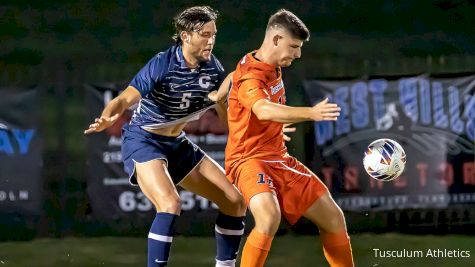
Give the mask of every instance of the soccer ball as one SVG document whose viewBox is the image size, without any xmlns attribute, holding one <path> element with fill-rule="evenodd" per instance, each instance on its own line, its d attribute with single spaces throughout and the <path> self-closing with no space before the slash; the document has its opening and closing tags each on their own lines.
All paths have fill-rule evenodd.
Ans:
<svg viewBox="0 0 475 267">
<path fill-rule="evenodd" d="M 365 170 L 372 178 L 383 181 L 389 181 L 399 177 L 405 168 L 406 156 L 405 152 L 399 143 L 390 139 L 378 139 L 369 144 L 364 156 L 363 163 Z"/>
</svg>

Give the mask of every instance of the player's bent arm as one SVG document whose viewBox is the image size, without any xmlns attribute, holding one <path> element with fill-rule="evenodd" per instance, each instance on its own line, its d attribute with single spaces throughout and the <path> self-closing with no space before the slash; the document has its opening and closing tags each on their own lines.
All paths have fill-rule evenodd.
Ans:
<svg viewBox="0 0 475 267">
<path fill-rule="evenodd" d="M 102 112 L 101 117 L 107 117 L 105 118 L 111 117 L 117 114 L 120 116 L 126 110 L 131 106 L 135 104 L 140 100 L 141 96 L 140 92 L 136 88 L 132 86 L 128 86 L 124 91 L 115 98 L 108 103 Z"/>
<path fill-rule="evenodd" d="M 114 124 L 119 117 L 123 114 L 125 110 L 140 100 L 141 96 L 140 92 L 135 88 L 129 85 L 121 94 L 109 102 L 104 109 L 102 113 L 100 118 L 96 118 L 93 123 L 89 125 L 88 129 L 84 130 L 84 134 L 88 134 L 102 131 Z"/>
<path fill-rule="evenodd" d="M 311 108 L 307 107 L 293 107 L 279 104 L 271 102 L 266 99 L 260 99 L 255 102 L 252 107 L 252 111 L 256 116 L 260 120 L 268 120 L 283 123 L 293 123 L 311 120 Z"/>
<path fill-rule="evenodd" d="M 217 97 L 217 102 L 225 102 L 231 86 L 232 81 L 232 77 L 234 73 L 234 71 L 230 73 L 229 73 L 223 81 L 220 86 L 218 90 Z"/>
<path fill-rule="evenodd" d="M 219 102 L 215 105 L 215 109 L 217 113 L 220 120 L 227 126 L 227 106 L 226 102 Z"/>
<path fill-rule="evenodd" d="M 231 86 L 232 78 L 234 72 L 232 72 L 228 74 L 221 84 L 218 90 L 216 91 L 211 92 L 208 96 L 212 101 L 217 103 L 222 102 L 226 102 L 227 97 L 229 90 Z"/>
<path fill-rule="evenodd" d="M 268 120 L 283 123 L 295 123 L 305 121 L 332 121 L 337 119 L 340 114 L 340 108 L 336 104 L 328 103 L 328 98 L 311 107 L 292 107 L 271 102 L 266 99 L 260 99 L 255 102 L 252 107 L 252 111 L 259 120 Z"/>
</svg>

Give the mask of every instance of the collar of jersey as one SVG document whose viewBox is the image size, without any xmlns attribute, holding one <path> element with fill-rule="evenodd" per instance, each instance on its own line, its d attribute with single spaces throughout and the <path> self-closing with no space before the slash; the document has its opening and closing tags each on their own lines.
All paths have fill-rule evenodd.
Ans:
<svg viewBox="0 0 475 267">
<path fill-rule="evenodd" d="M 248 58 L 253 65 L 261 69 L 264 69 L 270 71 L 275 71 L 280 68 L 279 67 L 263 62 L 259 60 L 254 56 L 257 51 L 258 50 L 251 51 L 253 52 L 248 53 Z"/>
<path fill-rule="evenodd" d="M 181 45 L 177 45 L 176 48 L 176 52 L 175 52 L 178 63 L 179 61 L 180 67 L 184 67 L 189 68 L 186 64 L 182 50 Z M 207 63 L 205 62 L 199 62 L 199 63 L 196 69 L 194 70 L 197 70 L 202 67 L 205 66 L 206 66 Z"/>
<path fill-rule="evenodd" d="M 180 65 L 180 67 L 187 67 L 186 62 L 185 62 L 181 46 L 179 45 L 178 45 L 175 52 L 176 52 L 175 55 L 176 53 L 176 58 Z"/>
</svg>

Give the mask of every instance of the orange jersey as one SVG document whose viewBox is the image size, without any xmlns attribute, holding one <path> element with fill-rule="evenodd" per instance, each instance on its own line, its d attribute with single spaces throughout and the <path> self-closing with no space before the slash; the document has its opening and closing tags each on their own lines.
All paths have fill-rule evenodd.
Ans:
<svg viewBox="0 0 475 267">
<path fill-rule="evenodd" d="M 229 130 L 228 141 L 225 152 L 226 160 L 226 171 L 229 175 L 230 170 L 244 160 L 255 158 L 260 158 L 268 160 L 277 160 L 282 158 L 288 152 L 283 139 L 283 124 L 276 122 L 259 120 L 251 109 L 254 103 L 261 99 L 266 99 L 275 103 L 285 104 L 285 90 L 282 79 L 281 71 L 280 67 L 267 64 L 257 60 L 253 55 L 255 51 L 246 55 L 238 64 L 232 79 L 232 86 L 229 93 L 228 104 L 228 124 Z"/>
</svg>

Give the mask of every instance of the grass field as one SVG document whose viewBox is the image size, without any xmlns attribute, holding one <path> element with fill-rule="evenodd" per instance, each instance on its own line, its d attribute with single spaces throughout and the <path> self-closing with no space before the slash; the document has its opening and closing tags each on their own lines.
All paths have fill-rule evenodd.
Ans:
<svg viewBox="0 0 475 267">
<path fill-rule="evenodd" d="M 146 240 L 141 238 L 130 238 L 105 237 L 99 238 L 38 239 L 26 242 L 0 242 L 0 267 L 7 266 L 17 267 L 70 266 L 80 267 L 99 266 L 146 266 Z M 414 236 L 395 234 L 360 234 L 351 236 L 356 266 L 376 266 L 380 267 L 393 266 L 401 267 L 405 266 L 422 267 L 445 266 L 450 267 L 457 266 L 475 266 L 475 236 Z M 312 236 L 285 235 L 276 237 L 266 266 L 328 266 L 324 259 L 320 243 Z M 209 237 L 189 237 L 177 236 L 174 241 L 169 267 L 190 266 L 214 266 L 214 240 Z M 375 257 L 373 248 L 384 250 L 420 250 L 424 252 L 424 257 L 416 258 L 387 258 Z M 427 249 L 467 250 L 471 256 L 467 258 L 443 258 L 425 257 Z"/>
</svg>

